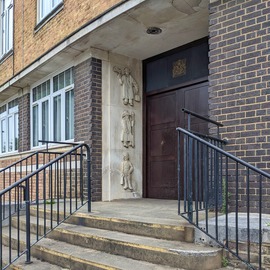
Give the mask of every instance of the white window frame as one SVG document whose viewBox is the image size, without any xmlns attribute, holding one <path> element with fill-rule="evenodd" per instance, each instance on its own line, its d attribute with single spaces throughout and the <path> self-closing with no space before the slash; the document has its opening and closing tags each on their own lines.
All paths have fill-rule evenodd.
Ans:
<svg viewBox="0 0 270 270">
<path fill-rule="evenodd" d="M 13 4 L 13 0 L 0 0 L 0 59 L 13 49 L 13 18 L 14 16 L 13 11 L 14 13 Z M 10 5 L 6 6 L 6 4 L 7 3 Z"/>
<path fill-rule="evenodd" d="M 65 140 L 65 134 L 66 130 L 65 123 L 66 125 L 65 117 L 66 113 L 65 108 L 65 93 L 74 90 L 74 83 L 71 84 L 53 93 L 53 78 L 58 75 L 72 68 L 73 67 L 68 67 L 70 68 L 66 68 L 60 72 L 58 72 L 35 84 L 31 88 L 31 99 L 30 97 L 31 105 L 31 148 L 39 148 L 43 145 L 40 141 L 37 145 L 34 145 L 34 141 L 33 134 L 34 136 L 33 117 L 33 108 L 38 105 L 38 136 L 37 140 L 42 140 L 42 103 L 48 101 L 48 109 L 49 113 L 48 126 L 48 141 L 54 141 L 54 105 L 53 107 L 54 97 L 61 95 L 61 137 L 60 141 L 65 142 L 74 142 L 74 136 L 70 139 Z M 50 82 L 50 94 L 46 96 L 35 101 L 33 101 L 33 89 L 40 85 L 49 80 Z M 73 117 L 75 111 L 73 106 Z M 70 72 L 73 73 L 73 70 Z M 74 76 L 74 74 L 71 75 Z M 74 131 L 74 126 L 73 129 Z"/>
<path fill-rule="evenodd" d="M 50 14 L 50 12 L 57 8 L 59 5 L 63 3 L 63 0 L 37 0 L 38 4 L 37 5 L 38 7 L 37 11 L 38 9 L 37 23 L 41 22 L 44 19 Z M 46 6 L 46 10 L 44 12 L 44 6 Z"/>
<path fill-rule="evenodd" d="M 0 154 L 7 154 L 15 152 L 18 152 L 19 136 L 19 121 L 18 116 L 19 114 L 18 109 L 18 105 L 15 106 L 11 108 L 9 108 L 9 104 L 10 102 L 7 103 L 0 106 L 3 107 L 5 104 L 6 108 L 5 112 L 1 113 L 0 116 L 0 135 L 1 133 L 0 140 Z M 2 151 L 3 149 L 3 137 L 5 138 L 6 146 L 6 148 L 4 152 Z M 5 121 L 5 130 L 6 131 L 2 130 L 2 122 Z M 12 136 L 10 136 L 10 133 L 12 133 Z M 16 138 L 17 140 L 17 145 L 16 142 Z M 11 121 L 11 125 L 10 127 L 10 123 Z"/>
</svg>

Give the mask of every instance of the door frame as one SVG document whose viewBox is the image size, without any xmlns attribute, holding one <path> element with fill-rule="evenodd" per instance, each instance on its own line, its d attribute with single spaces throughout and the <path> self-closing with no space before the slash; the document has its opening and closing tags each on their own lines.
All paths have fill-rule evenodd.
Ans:
<svg viewBox="0 0 270 270">
<path fill-rule="evenodd" d="M 192 86 L 203 83 L 208 82 L 208 77 L 204 77 L 194 80 L 190 81 L 170 87 L 146 93 L 145 88 L 146 90 L 146 77 L 145 66 L 143 69 L 143 174 L 142 172 L 143 178 L 143 193 L 142 191 L 143 198 L 147 198 L 147 155 L 147 103 L 147 97 L 162 94 L 173 91 Z"/>
</svg>

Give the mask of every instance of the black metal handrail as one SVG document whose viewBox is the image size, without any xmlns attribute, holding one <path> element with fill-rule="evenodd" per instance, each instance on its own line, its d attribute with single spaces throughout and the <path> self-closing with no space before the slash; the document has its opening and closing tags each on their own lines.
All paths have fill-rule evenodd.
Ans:
<svg viewBox="0 0 270 270">
<path fill-rule="evenodd" d="M 196 117 L 202 120 L 206 120 L 205 121 L 216 125 L 220 127 L 223 127 L 223 124 L 208 118 L 196 113 L 185 108 L 183 108 L 182 111 L 186 113 Z"/>
<path fill-rule="evenodd" d="M 197 133 L 191 130 L 191 116 L 193 116 L 204 121 L 208 123 L 214 124 L 217 128 L 217 138 L 212 137 L 208 135 L 209 137 L 210 138 L 206 138 L 212 143 L 215 142 L 219 146 L 221 146 L 227 143 L 226 141 L 220 139 L 220 129 L 218 128 L 223 127 L 223 124 L 213 120 L 207 117 L 201 115 L 185 108 L 182 108 L 182 111 L 186 114 L 188 115 L 188 122 L 187 129 L 193 133 Z M 221 140 L 222 141 L 220 145 L 219 143 L 220 142 L 217 142 Z M 201 137 L 199 133 L 196 134 L 200 137 Z M 203 135 L 204 137 L 205 139 L 207 135 Z"/>
<path fill-rule="evenodd" d="M 1 169 L 0 170 L 0 190 L 3 190 L 8 187 L 15 183 L 20 179 L 37 170 L 41 165 L 45 164 L 54 159 L 62 153 L 60 152 L 55 152 L 44 150 L 40 150 L 32 153 L 17 161 L 16 161 L 9 165 Z M 21 205 L 22 201 L 22 198 L 19 198 L 21 202 L 17 202 L 17 197 L 16 195 L 13 203 L 13 207 L 10 213 L 7 211 L 3 211 L 1 218 L 4 220 L 8 218 L 10 214 L 14 214 L 17 210 L 17 207 Z M 5 197 L 3 201 L 6 201 Z"/>
<path fill-rule="evenodd" d="M 179 190 L 184 189 L 184 201 L 182 206 L 179 196 L 178 209 L 178 213 L 180 214 L 204 233 L 243 262 L 251 269 L 262 269 L 263 237 L 263 230 L 269 231 L 267 228 L 267 222 L 263 221 L 263 214 L 265 210 L 263 207 L 263 198 L 267 201 L 267 194 L 263 191 L 269 185 L 270 175 L 263 171 L 240 159 L 186 130 L 182 128 L 177 128 L 178 134 L 178 178 Z M 181 153 L 180 145 L 183 139 L 183 148 Z M 181 187 L 181 179 L 183 179 L 183 184 Z M 256 188 L 256 193 L 252 191 Z"/>
<path fill-rule="evenodd" d="M 84 144 L 78 144 L 68 151 L 61 154 L 53 154 L 54 158 L 41 166 L 36 165 L 36 169 L 26 175 L 19 180 L 4 189 L 0 191 L 0 227 L 0 269 L 5 269 L 11 264 L 24 254 L 26 254 L 26 263 L 30 263 L 31 259 L 31 247 L 71 215 L 84 205 L 87 204 L 89 213 L 91 210 L 91 193 L 90 170 L 90 149 L 88 145 Z M 31 237 L 30 226 L 30 210 L 32 204 L 36 208 L 31 211 L 36 211 L 35 220 L 37 227 L 35 234 L 34 241 Z M 26 237 L 23 239 L 20 233 L 20 221 L 23 217 L 25 213 L 26 222 Z M 39 224 L 42 217 L 45 225 L 50 222 L 50 228 L 44 227 L 44 231 L 40 231 Z M 8 247 L 8 257 L 4 264 L 2 259 L 4 246 Z M 18 224 L 16 230 L 12 226 L 12 216 L 16 216 Z M 4 212 L 7 212 L 7 224 L 4 224 L 3 220 Z M 57 223 L 53 222 L 53 215 L 55 209 L 57 216 Z M 12 238 L 15 234 L 17 238 L 17 243 L 15 247 Z M 25 249 L 20 242 L 20 241 L 25 240 L 26 245 Z M 13 214 L 11 208 L 15 205 L 16 210 Z M 36 155 L 43 154 L 49 155 L 51 153 L 36 153 Z M 85 189 L 88 193 L 85 197 Z M 16 251 L 14 256 L 12 250 Z"/>
</svg>

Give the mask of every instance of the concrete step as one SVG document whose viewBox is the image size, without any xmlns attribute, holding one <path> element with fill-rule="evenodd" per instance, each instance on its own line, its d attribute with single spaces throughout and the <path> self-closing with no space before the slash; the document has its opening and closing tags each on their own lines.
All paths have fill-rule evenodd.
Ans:
<svg viewBox="0 0 270 270">
<path fill-rule="evenodd" d="M 180 270 L 184 268 L 174 268 L 167 266 L 149 263 L 147 262 L 135 260 L 128 258 L 114 255 L 99 251 L 54 240 L 53 239 L 43 238 L 32 248 L 32 256 L 34 256 L 49 263 L 65 268 L 73 270 L 98 270 L 102 269 L 107 270 L 116 270 L 120 269 L 127 270 L 133 269 L 148 270 Z M 14 248 L 17 246 L 16 231 L 13 227 L 11 234 L 12 236 L 12 245 Z M 5 227 L 3 233 L 3 240 L 4 244 L 8 244 L 8 240 L 6 236 Z M 33 233 L 30 240 L 34 243 L 36 239 Z M 25 233 L 21 231 L 21 239 L 25 239 Z M 21 240 L 21 247 L 24 248 L 25 242 Z M 24 269 L 30 269 L 29 267 Z M 198 269 L 197 267 L 192 269 Z"/>
<path fill-rule="evenodd" d="M 22 257 L 21 257 L 8 267 L 7 270 L 38 270 L 68 270 L 67 268 L 63 268 L 57 265 L 51 264 L 47 262 L 39 260 L 34 257 L 31 257 L 31 261 L 30 265 L 25 263 L 26 258 L 24 254 Z M 15 258 L 17 254 L 17 253 L 14 249 L 9 250 L 9 248 L 5 246 L 2 246 L 2 254 L 3 265 L 7 265 L 8 261 L 11 254 L 11 258 Z"/>
<path fill-rule="evenodd" d="M 79 246 L 112 254 L 119 255 L 136 260 L 141 260 L 162 265 L 167 265 L 176 268 L 180 266 L 186 269 L 198 269 L 198 264 L 201 269 L 216 269 L 221 267 L 221 250 L 216 248 L 200 246 L 185 242 L 164 240 L 112 231 L 105 230 L 70 224 L 62 224 L 47 235 L 50 238 Z M 31 231 L 35 234 L 37 231 L 37 224 L 35 223 L 36 219 L 32 219 L 31 224 Z M 44 233 L 44 221 L 39 217 L 39 231 Z M 20 229 L 25 231 L 25 222 L 23 216 L 20 219 Z M 18 223 L 15 217 L 12 224 L 16 227 Z"/>
<path fill-rule="evenodd" d="M 189 242 L 194 242 L 194 228 L 191 226 L 180 226 L 164 224 L 142 222 L 124 219 L 109 217 L 95 216 L 90 213 L 88 214 L 78 212 L 74 214 L 66 220 L 67 223 L 81 225 L 88 227 L 96 228 L 114 231 L 123 232 L 129 234 L 145 236 L 161 239 L 182 241 Z M 57 213 L 59 216 L 59 220 L 64 219 L 64 212 L 58 212 L 54 210 L 52 213 L 48 209 L 45 214 L 44 209 L 39 209 L 39 216 L 42 217 L 51 218 L 52 214 L 53 219 L 57 221 Z M 31 207 L 31 216 L 37 216 L 37 211 L 36 207 Z"/>
</svg>

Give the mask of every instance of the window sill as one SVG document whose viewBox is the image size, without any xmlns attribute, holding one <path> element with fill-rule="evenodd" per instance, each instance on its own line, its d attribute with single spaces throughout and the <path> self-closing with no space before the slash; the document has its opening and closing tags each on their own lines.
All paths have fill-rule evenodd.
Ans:
<svg viewBox="0 0 270 270">
<path fill-rule="evenodd" d="M 73 139 L 68 140 L 64 141 L 60 141 L 64 143 L 63 144 L 51 143 L 48 144 L 48 149 L 56 149 L 72 147 L 72 146 L 68 144 L 71 143 L 75 143 Z M 46 144 L 35 146 L 33 146 L 32 145 L 31 150 L 37 151 L 38 150 L 43 150 L 47 148 Z M 78 143 L 82 143 L 80 142 L 75 142 Z"/>
<path fill-rule="evenodd" d="M 3 158 L 11 158 L 16 156 L 20 154 L 18 151 L 19 150 L 17 150 L 13 151 L 4 153 L 0 153 L 1 160 Z"/>
<path fill-rule="evenodd" d="M 64 3 L 62 2 L 60 3 L 49 13 L 40 21 L 37 24 L 34 29 L 34 33 L 38 32 L 43 26 L 47 23 L 63 9 L 64 5 Z"/>
<path fill-rule="evenodd" d="M 6 62 L 6 59 L 10 57 L 12 54 L 13 56 L 13 49 L 10 50 L 1 57 L 0 58 L 0 64 L 2 64 L 5 60 Z"/>
</svg>

